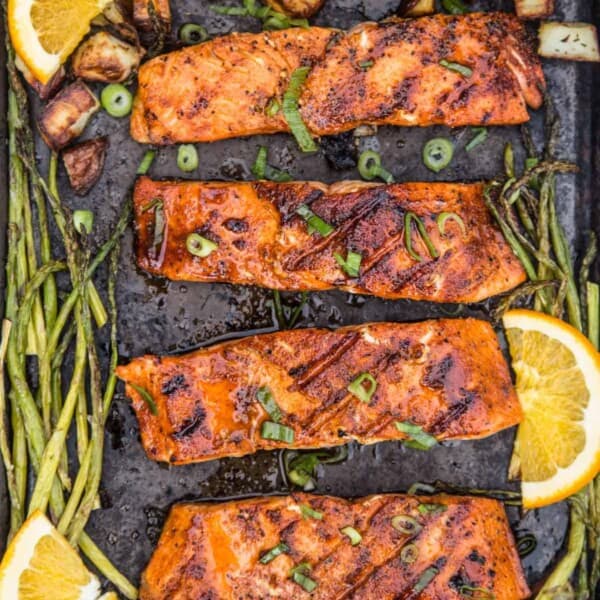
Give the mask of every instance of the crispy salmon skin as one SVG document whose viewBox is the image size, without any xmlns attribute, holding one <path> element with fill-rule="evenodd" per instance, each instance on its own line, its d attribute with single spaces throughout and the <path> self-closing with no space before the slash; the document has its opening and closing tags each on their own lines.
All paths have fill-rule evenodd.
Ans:
<svg viewBox="0 0 600 600">
<path fill-rule="evenodd" d="M 295 600 L 305 598 L 316 600 L 462 600 L 466 598 L 492 598 L 496 600 L 521 600 L 530 596 L 504 510 L 500 502 L 482 498 L 440 496 L 423 497 L 386 494 L 349 501 L 332 497 L 298 494 L 293 496 L 252 499 L 215 504 L 184 504 L 174 506 L 165 524 L 161 538 L 141 581 L 140 600 L 188 600 L 200 598 L 227 600 Z M 305 562 L 302 572 L 315 584 L 310 595 L 289 573 Z M 414 519 L 415 531 L 405 532 L 395 527 L 396 517 L 406 525 L 405 519 Z M 351 526 L 361 538 L 354 546 L 343 530 Z M 269 560 L 269 551 L 278 546 L 284 551 Z M 313 518 L 307 516 L 307 508 L 313 511 Z M 435 508 L 424 512 L 423 506 Z"/>
<path fill-rule="evenodd" d="M 392 299 L 404 298 L 440 302 L 475 302 L 510 290 L 525 280 L 525 272 L 493 221 L 483 201 L 484 184 L 418 183 L 383 185 L 348 182 L 326 186 L 315 182 L 273 183 L 156 182 L 142 177 L 136 184 L 134 196 L 138 266 L 151 273 L 175 280 L 229 282 L 291 291 L 320 290 L 335 288 Z M 198 234 L 217 245 L 208 256 L 199 257 L 189 252 L 186 241 L 191 234 Z M 305 206 L 333 229 L 325 236 L 310 228 L 308 221 L 297 213 Z M 350 251 L 361 255 L 358 277 L 348 272 L 339 262 Z M 435 258 L 419 234 L 416 221 L 409 214 L 420 217 L 435 248 Z M 408 223 L 410 242 L 405 232 Z"/>
<path fill-rule="evenodd" d="M 180 356 L 142 356 L 117 369 L 139 420 L 143 446 L 150 459 L 180 464 L 204 461 L 226 456 L 242 456 L 261 449 L 290 448 L 314 448 L 341 445 L 352 439 L 367 444 L 380 441 L 405 439 L 411 437 L 399 430 L 398 423 L 415 424 L 440 440 L 482 438 L 519 423 L 522 415 L 506 364 L 493 329 L 487 322 L 471 319 L 425 321 L 418 323 L 380 323 L 341 328 L 337 330 L 301 329 L 254 336 L 220 344 Z M 291 441 L 264 439 L 263 424 L 274 419 L 293 432 Z M 369 374 L 376 386 L 371 396 L 362 399 L 347 389 L 362 374 Z M 280 413 L 277 419 L 261 403 L 259 390 L 267 390 Z"/>
<path fill-rule="evenodd" d="M 540 63 L 525 29 L 515 16 L 502 13 L 472 13 L 467 15 L 437 15 L 413 19 L 392 19 L 379 23 L 363 23 L 346 33 L 331 29 L 315 27 L 253 33 L 235 33 L 155 58 L 141 68 L 131 122 L 131 136 L 141 143 L 168 144 L 186 142 L 207 142 L 234 137 L 289 131 L 281 106 L 293 72 L 302 65 L 312 67 L 300 99 L 301 116 L 313 135 L 341 133 L 362 124 L 384 124 L 408 126 L 443 124 L 451 126 L 520 124 L 528 120 L 527 104 L 535 109 L 541 105 L 544 78 Z M 448 63 L 463 65 L 462 73 L 448 67 Z"/>
</svg>

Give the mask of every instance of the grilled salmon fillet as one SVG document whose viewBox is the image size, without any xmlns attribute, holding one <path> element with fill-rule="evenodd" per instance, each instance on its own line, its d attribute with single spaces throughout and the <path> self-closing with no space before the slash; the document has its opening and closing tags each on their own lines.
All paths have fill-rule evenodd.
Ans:
<svg viewBox="0 0 600 600">
<path fill-rule="evenodd" d="M 290 131 L 283 112 L 274 108 L 281 105 L 293 71 L 302 66 L 312 66 L 300 98 L 300 114 L 312 135 L 325 135 L 343 132 L 362 124 L 383 124 L 409 126 L 440 124 L 452 126 L 518 124 L 528 120 L 527 104 L 536 109 L 541 103 L 544 78 L 540 63 L 524 27 L 515 16 L 502 13 L 473 13 L 466 15 L 437 15 L 413 19 L 391 19 L 381 23 L 364 23 L 347 32 L 316 27 L 254 33 L 235 33 L 149 60 L 140 70 L 131 121 L 131 137 L 142 143 L 165 144 L 185 142 L 207 142 L 241 136 Z M 452 62 L 468 68 L 467 75 L 452 69 Z"/>
<path fill-rule="evenodd" d="M 189 600 L 201 598 L 227 600 L 295 600 L 305 598 L 316 600 L 462 600 L 469 598 L 519 600 L 529 597 L 529 590 L 524 578 L 512 534 L 502 504 L 485 498 L 438 496 L 421 497 L 391 494 L 377 495 L 352 501 L 326 496 L 297 494 L 293 496 L 262 498 L 214 504 L 183 504 L 172 507 L 158 545 L 141 580 L 140 600 Z M 313 584 L 295 582 L 290 574 L 295 569 L 305 574 Z M 352 527 L 361 538 L 354 546 L 343 530 Z M 271 550 L 277 547 L 284 551 L 272 558 Z M 306 584 L 315 589 L 309 594 L 305 589 Z M 314 510 L 318 519 L 307 515 Z"/>
<path fill-rule="evenodd" d="M 143 446 L 150 459 L 179 464 L 204 461 L 227 456 L 242 456 L 262 449 L 289 448 L 314 448 L 341 445 L 353 438 L 364 444 L 412 437 L 400 431 L 397 424 L 414 424 L 439 440 L 481 438 L 519 423 L 522 415 L 506 364 L 493 329 L 487 322 L 473 319 L 433 320 L 417 323 L 377 323 L 343 328 L 333 331 L 322 329 L 297 329 L 226 342 L 181 356 L 142 356 L 117 369 L 139 420 Z M 285 442 L 265 438 L 264 427 L 275 420 L 292 434 Z M 347 388 L 364 374 L 374 388 L 371 397 L 361 398 Z M 270 413 L 261 399 L 266 391 L 271 399 Z"/>
<path fill-rule="evenodd" d="M 484 184 L 420 183 L 376 185 L 359 182 L 345 182 L 328 186 L 315 182 L 273 183 L 269 182 L 227 183 L 153 181 L 142 177 L 136 184 L 134 195 L 137 263 L 143 270 L 175 280 L 226 282 L 255 285 L 284 290 L 321 290 L 335 288 L 392 299 L 406 298 L 439 302 L 476 302 L 511 289 L 525 280 L 524 270 L 494 223 L 483 201 Z M 186 242 L 191 234 L 198 234 L 218 245 L 208 256 L 198 257 L 188 251 Z M 305 206 L 334 230 L 324 237 L 296 212 Z M 408 214 L 421 218 L 438 256 L 434 258 L 419 233 L 417 222 L 409 216 L 410 242 L 405 233 Z M 355 277 L 337 262 L 347 257 L 349 250 L 361 256 L 359 274 Z M 441 229 L 439 223 L 447 218 Z"/>
</svg>

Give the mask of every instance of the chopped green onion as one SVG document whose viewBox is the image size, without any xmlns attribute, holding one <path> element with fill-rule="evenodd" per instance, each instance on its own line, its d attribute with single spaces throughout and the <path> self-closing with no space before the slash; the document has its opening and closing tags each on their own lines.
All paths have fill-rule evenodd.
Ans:
<svg viewBox="0 0 600 600">
<path fill-rule="evenodd" d="M 504 152 L 504 165 L 506 174 L 508 178 L 512 178 L 515 176 L 514 153 L 513 148 L 510 142 L 506 144 Z"/>
<path fill-rule="evenodd" d="M 333 464 L 341 462 L 347 458 L 348 452 L 346 446 L 338 446 L 332 451 L 322 450 L 297 454 L 289 451 L 284 452 L 283 459 L 285 475 L 293 484 L 301 487 L 306 491 L 310 491 L 316 487 L 315 478 L 318 465 L 323 464 Z"/>
<path fill-rule="evenodd" d="M 424 259 L 412 248 L 412 229 L 411 224 L 413 220 L 416 223 L 418 231 L 430 254 L 431 258 L 438 258 L 439 254 L 427 232 L 424 224 L 420 218 L 413 212 L 406 212 L 404 219 L 404 229 L 405 245 L 409 255 L 419 262 L 423 262 Z"/>
<path fill-rule="evenodd" d="M 301 117 L 298 104 L 303 85 L 310 71 L 310 67 L 304 66 L 297 69 L 292 73 L 288 87 L 283 96 L 283 114 L 286 121 L 300 148 L 304 152 L 315 152 L 318 148 Z"/>
<path fill-rule="evenodd" d="M 321 236 L 326 237 L 334 231 L 335 228 L 315 214 L 306 204 L 302 204 L 296 209 L 296 213 L 306 221 L 310 229 L 319 233 Z"/>
<path fill-rule="evenodd" d="M 484 127 L 474 127 L 470 129 L 475 136 L 469 141 L 465 147 L 465 151 L 469 152 L 481 144 L 486 140 L 488 136 L 488 130 Z"/>
<path fill-rule="evenodd" d="M 280 183 L 292 181 L 292 177 L 288 173 L 284 171 L 271 166 L 267 164 L 265 170 L 265 178 L 268 180 Z"/>
<path fill-rule="evenodd" d="M 132 95 L 124 85 L 120 84 L 109 84 L 102 89 L 101 96 L 101 104 L 104 110 L 112 117 L 119 118 L 127 116 L 131 111 L 133 100 Z"/>
<path fill-rule="evenodd" d="M 350 540 L 351 545 L 354 546 L 359 545 L 362 540 L 362 536 L 355 528 L 350 526 L 346 526 L 340 530 L 342 534 L 346 535 Z"/>
<path fill-rule="evenodd" d="M 360 63 L 359 62 L 359 67 L 363 70 L 367 70 L 369 69 L 374 65 L 374 61 L 370 60 L 368 60 Z"/>
<path fill-rule="evenodd" d="M 187 23 L 182 26 L 179 31 L 179 38 L 185 45 L 194 45 L 206 41 L 209 37 L 208 33 L 205 27 L 194 23 Z"/>
<path fill-rule="evenodd" d="M 86 235 L 90 233 L 92 229 L 94 220 L 94 216 L 92 211 L 88 210 L 84 210 L 80 209 L 73 212 L 73 225 L 77 232 L 82 235 Z"/>
<path fill-rule="evenodd" d="M 165 223 L 164 208 L 162 200 L 154 206 L 154 217 L 153 240 L 152 247 L 154 250 L 163 244 L 164 237 Z"/>
<path fill-rule="evenodd" d="M 317 588 L 318 584 L 305 574 L 313 569 L 309 563 L 304 562 L 291 569 L 290 574 L 292 580 L 303 588 L 306 592 L 311 593 Z"/>
<path fill-rule="evenodd" d="M 313 509 L 308 505 L 304 504 L 300 504 L 299 506 L 301 513 L 304 518 L 312 518 L 318 520 L 323 520 L 323 513 L 320 512 Z"/>
<path fill-rule="evenodd" d="M 537 541 L 534 535 L 530 534 L 527 534 L 517 539 L 516 545 L 519 556 L 523 558 L 527 556 L 533 552 L 537 546 Z"/>
<path fill-rule="evenodd" d="M 367 373 L 362 373 L 348 385 L 347 390 L 358 398 L 361 402 L 369 403 L 377 388 L 377 382 L 371 374 Z M 366 380 L 369 384 L 367 388 L 363 385 Z"/>
<path fill-rule="evenodd" d="M 257 390 L 256 395 L 258 401 L 270 417 L 275 423 L 279 423 L 282 418 L 282 413 L 279 407 L 275 401 L 269 388 L 267 387 L 262 387 Z"/>
<path fill-rule="evenodd" d="M 461 15 L 466 14 L 470 11 L 461 0 L 442 0 L 442 5 L 444 9 L 448 13 L 456 15 Z"/>
<path fill-rule="evenodd" d="M 179 146 L 177 156 L 177 165 L 180 170 L 184 172 L 192 172 L 197 168 L 199 163 L 197 150 L 193 144 L 187 144 Z"/>
<path fill-rule="evenodd" d="M 153 398 L 149 392 L 144 388 L 135 384 L 128 382 L 128 383 L 142 398 L 148 407 L 152 415 L 157 416 L 158 414 L 158 409 L 156 404 Z"/>
<path fill-rule="evenodd" d="M 386 183 L 390 184 L 394 182 L 394 178 L 391 173 L 381 166 L 381 157 L 379 153 L 371 150 L 368 150 L 361 153 L 358 162 L 358 169 L 361 176 L 366 180 L 370 181 L 378 177 L 382 179 Z"/>
<path fill-rule="evenodd" d="M 260 557 L 259 562 L 262 564 L 267 564 L 269 563 L 281 554 L 287 553 L 291 550 L 285 543 L 281 542 L 269 550 L 264 554 Z"/>
<path fill-rule="evenodd" d="M 308 472 L 301 470 L 297 469 L 293 469 L 286 474 L 291 483 L 295 485 L 304 489 L 304 491 L 310 491 L 315 489 L 316 485 L 312 476 Z"/>
<path fill-rule="evenodd" d="M 229 7 L 217 5 L 211 5 L 210 8 L 213 11 L 219 14 L 229 16 L 248 16 L 248 9 L 241 7 Z"/>
<path fill-rule="evenodd" d="M 467 78 L 471 77 L 473 73 L 472 69 L 467 66 L 463 65 L 459 63 L 448 61 L 444 59 L 439 61 L 440 66 L 452 71 L 456 72 L 460 74 L 464 77 Z"/>
<path fill-rule="evenodd" d="M 156 154 L 156 150 L 148 150 L 144 155 L 142 160 L 136 172 L 137 175 L 146 175 L 151 166 L 154 160 Z"/>
<path fill-rule="evenodd" d="M 157 208 L 163 208 L 164 203 L 163 199 L 156 197 L 158 198 L 154 198 L 143 207 L 141 209 L 141 213 L 144 213 Z"/>
<path fill-rule="evenodd" d="M 415 449 L 424 450 L 430 449 L 438 443 L 435 437 L 427 433 L 419 426 L 406 421 L 404 422 L 395 422 L 396 427 L 399 431 L 408 435 L 409 439 L 410 440 L 402 442 L 407 446 Z"/>
<path fill-rule="evenodd" d="M 401 561 L 406 564 L 410 564 L 416 561 L 418 557 L 419 551 L 417 545 L 413 543 L 409 543 L 402 547 L 400 554 Z"/>
<path fill-rule="evenodd" d="M 422 529 L 422 527 L 418 521 L 414 518 L 405 514 L 394 516 L 391 521 L 392 527 L 401 533 L 413 536 L 419 533 Z"/>
<path fill-rule="evenodd" d="M 265 174 L 267 163 L 267 159 L 268 151 L 266 146 L 260 146 L 254 164 L 251 168 L 251 172 L 260 180 L 265 178 Z"/>
<path fill-rule="evenodd" d="M 362 259 L 362 255 L 358 253 L 349 250 L 347 256 L 345 260 L 339 253 L 334 253 L 334 257 L 339 266 L 351 277 L 355 278 L 359 276 L 360 266 Z"/>
<path fill-rule="evenodd" d="M 438 215 L 436 220 L 438 228 L 440 235 L 445 236 L 445 229 L 446 223 L 450 220 L 456 222 L 459 226 L 464 237 L 466 234 L 466 227 L 464 222 L 462 218 L 457 214 L 453 212 L 443 212 Z"/>
<path fill-rule="evenodd" d="M 420 503 L 417 508 L 420 514 L 424 515 L 440 513 L 447 511 L 448 507 L 446 505 L 437 503 Z"/>
<path fill-rule="evenodd" d="M 445 138 L 433 138 L 426 143 L 423 149 L 423 159 L 425 166 L 433 172 L 438 173 L 449 165 L 452 159 L 454 152 L 454 146 L 452 142 Z"/>
<path fill-rule="evenodd" d="M 186 247 L 189 253 L 200 258 L 205 258 L 207 257 L 218 248 L 218 244 L 196 233 L 190 233 L 186 239 Z"/>
<path fill-rule="evenodd" d="M 407 492 L 408 495 L 431 494 L 436 493 L 436 489 L 433 485 L 425 484 L 420 482 L 416 482 L 411 485 Z"/>
<path fill-rule="evenodd" d="M 265 109 L 265 114 L 266 112 L 267 116 L 272 117 L 279 113 L 281 109 L 281 105 L 277 99 L 275 98 L 271 98 Z"/>
<path fill-rule="evenodd" d="M 418 594 L 422 592 L 433 580 L 438 573 L 439 573 L 439 569 L 433 566 L 430 566 L 422 573 L 412 590 L 414 594 Z"/>
<path fill-rule="evenodd" d="M 295 438 L 295 433 L 293 429 L 287 426 L 277 423 L 269 421 L 265 421 L 262 425 L 261 430 L 261 436 L 263 439 L 283 442 L 289 444 L 293 443 Z"/>
<path fill-rule="evenodd" d="M 461 585 L 458 591 L 464 597 L 471 598 L 475 598 L 478 600 L 495 600 L 495 594 L 491 591 L 487 589 L 480 587 L 475 587 L 468 585 Z"/>
</svg>

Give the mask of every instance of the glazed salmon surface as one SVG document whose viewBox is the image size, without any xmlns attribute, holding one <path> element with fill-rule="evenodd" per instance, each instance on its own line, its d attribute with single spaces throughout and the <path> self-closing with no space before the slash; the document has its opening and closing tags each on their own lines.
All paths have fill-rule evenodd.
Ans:
<svg viewBox="0 0 600 600">
<path fill-rule="evenodd" d="M 153 274 L 165 276 L 173 280 L 226 282 L 297 291 L 335 288 L 392 299 L 406 298 L 439 302 L 475 302 L 510 290 L 525 280 L 524 270 L 494 223 L 483 201 L 484 184 L 420 183 L 382 185 L 348 182 L 328 186 L 312 182 L 285 183 L 257 182 L 252 183 L 158 182 L 142 177 L 137 183 L 134 195 L 138 266 Z M 210 255 L 198 258 L 187 250 L 187 237 L 195 232 L 218 245 Z M 334 229 L 326 237 L 309 229 L 307 221 L 296 212 L 305 205 Z M 406 213 L 412 213 L 421 219 L 439 257 L 433 257 L 419 234 L 414 219 L 410 220 L 410 254 L 405 231 Z M 335 256 L 346 258 L 349 251 L 361 254 L 359 277 L 350 276 L 339 264 Z M 443 212 L 459 216 L 462 224 L 453 217 L 446 221 L 441 232 L 438 222 Z"/>
<path fill-rule="evenodd" d="M 281 107 L 293 72 L 301 66 L 311 67 L 300 98 L 300 114 L 312 134 L 325 135 L 343 132 L 362 124 L 383 124 L 407 126 L 442 124 L 451 126 L 520 124 L 528 120 L 527 104 L 535 109 L 541 105 L 544 78 L 540 63 L 524 27 L 514 15 L 499 13 L 472 13 L 467 15 L 437 15 L 415 19 L 390 19 L 380 23 L 364 23 L 347 32 L 316 27 L 254 33 L 234 33 L 200 44 L 154 58 L 141 67 L 131 122 L 131 134 L 136 141 L 161 145 L 184 142 L 208 142 L 234 137 L 290 131 Z M 466 75 L 444 65 L 444 61 L 469 68 Z"/>
<path fill-rule="evenodd" d="M 141 581 L 140 600 L 195 600 L 199 598 L 227 600 L 311 599 L 318 600 L 393 600 L 463 600 L 467 598 L 493 598 L 497 600 L 520 600 L 530 596 L 503 506 L 497 501 L 480 498 L 437 496 L 378 495 L 351 501 L 326 496 L 298 495 L 255 499 L 213 504 L 186 504 L 174 506 L 165 524 L 161 538 Z M 304 571 L 317 586 L 310 595 L 290 577 L 290 571 L 302 563 L 308 563 Z M 417 532 L 409 534 L 397 530 L 392 524 L 395 516 L 408 516 L 418 522 Z M 287 550 L 264 565 L 259 560 L 280 543 L 285 544 Z M 341 529 L 352 526 L 363 539 L 354 547 Z M 302 517 L 307 507 L 316 512 L 321 518 Z M 410 544 L 414 560 L 408 563 L 406 547 Z M 422 506 L 437 506 L 435 511 L 423 512 Z M 430 581 L 420 586 L 430 570 Z"/>
<path fill-rule="evenodd" d="M 317 448 L 344 444 L 353 439 L 365 444 L 408 437 L 397 428 L 397 423 L 412 423 L 440 440 L 482 438 L 519 423 L 522 415 L 506 363 L 493 330 L 487 322 L 473 319 L 433 320 L 417 323 L 377 323 L 341 328 L 335 331 L 320 329 L 299 329 L 254 336 L 215 345 L 180 356 L 142 356 L 117 369 L 139 420 L 143 446 L 150 459 L 179 464 L 204 461 L 226 456 L 241 456 L 263 449 L 288 448 Z M 266 387 L 281 412 L 280 423 L 293 430 L 293 442 L 274 441 L 262 438 L 263 422 L 273 420 L 259 401 L 258 390 Z M 348 390 L 349 385 L 366 372 L 376 381 L 376 390 L 366 403 Z M 148 405 L 148 394 L 156 407 Z"/>
</svg>

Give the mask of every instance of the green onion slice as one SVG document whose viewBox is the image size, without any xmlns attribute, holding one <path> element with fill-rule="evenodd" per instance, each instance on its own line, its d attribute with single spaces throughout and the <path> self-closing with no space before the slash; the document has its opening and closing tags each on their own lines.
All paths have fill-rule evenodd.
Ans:
<svg viewBox="0 0 600 600">
<path fill-rule="evenodd" d="M 458 15 L 468 14 L 469 10 L 461 0 L 442 0 L 442 5 L 444 9 L 447 13 Z"/>
<path fill-rule="evenodd" d="M 449 139 L 438 137 L 440 138 L 434 138 L 428 141 L 423 148 L 423 161 L 426 167 L 432 171 L 438 173 L 449 165 L 452 159 L 454 152 L 454 145 Z"/>
<path fill-rule="evenodd" d="M 474 136 L 466 145 L 465 150 L 469 152 L 481 144 L 486 140 L 488 136 L 488 130 L 484 127 L 474 127 L 470 129 Z"/>
<path fill-rule="evenodd" d="M 131 111 L 133 100 L 132 95 L 124 85 L 120 84 L 109 84 L 103 88 L 100 98 L 103 109 L 112 117 L 119 118 L 127 116 Z"/>
<path fill-rule="evenodd" d="M 334 231 L 334 227 L 315 214 L 306 204 L 302 204 L 296 209 L 296 213 L 306 221 L 309 227 L 318 232 L 321 236 L 326 237 Z"/>
<path fill-rule="evenodd" d="M 149 150 L 145 152 L 145 153 L 136 172 L 137 175 L 145 175 L 149 170 L 153 162 L 156 155 L 156 150 Z"/>
<path fill-rule="evenodd" d="M 443 212 L 438 215 L 436 220 L 439 231 L 442 236 L 445 236 L 445 228 L 447 221 L 454 221 L 460 228 L 462 232 L 463 236 L 466 236 L 466 227 L 464 222 L 462 218 L 457 214 L 453 212 Z"/>
<path fill-rule="evenodd" d="M 281 109 L 281 105 L 277 99 L 275 98 L 271 98 L 265 109 L 265 112 L 268 116 L 272 117 L 279 113 Z"/>
<path fill-rule="evenodd" d="M 417 594 L 422 592 L 433 580 L 439 572 L 439 569 L 433 566 L 430 566 L 422 573 L 417 582 L 413 588 L 413 593 Z"/>
<path fill-rule="evenodd" d="M 248 8 L 238 7 L 229 7 L 218 5 L 211 5 L 210 9 L 215 12 L 222 15 L 233 16 L 249 16 Z"/>
<path fill-rule="evenodd" d="M 269 388 L 267 387 L 260 387 L 255 394 L 258 401 L 267 413 L 274 423 L 279 423 L 281 420 L 283 415 L 279 407 L 275 401 Z"/>
<path fill-rule="evenodd" d="M 404 228 L 405 246 L 410 256 L 419 262 L 423 262 L 424 259 L 412 248 L 412 229 L 411 224 L 413 221 L 416 223 L 417 229 L 430 254 L 431 258 L 435 259 L 439 257 L 439 254 L 427 232 L 423 222 L 414 212 L 406 212 L 404 219 Z"/>
<path fill-rule="evenodd" d="M 144 213 L 157 208 L 163 208 L 164 204 L 163 199 L 159 198 L 153 198 L 150 202 L 141 208 L 141 213 Z"/>
<path fill-rule="evenodd" d="M 157 416 L 158 414 L 158 409 L 156 404 L 151 394 L 144 388 L 135 384 L 128 382 L 128 383 L 142 398 L 148 407 L 152 415 Z"/>
<path fill-rule="evenodd" d="M 431 485 L 419 482 L 414 482 L 410 487 L 407 492 L 408 495 L 431 494 L 436 493 L 436 488 Z"/>
<path fill-rule="evenodd" d="M 300 148 L 304 152 L 315 152 L 318 148 L 300 115 L 298 103 L 304 83 L 310 71 L 310 67 L 305 66 L 297 69 L 292 73 L 288 87 L 283 97 L 283 114 L 286 121 Z"/>
<path fill-rule="evenodd" d="M 446 505 L 437 503 L 420 503 L 417 508 L 420 514 L 424 515 L 441 513 L 447 511 L 448 507 Z"/>
<path fill-rule="evenodd" d="M 402 547 L 400 554 L 401 561 L 406 564 L 410 564 L 416 561 L 417 557 L 418 559 L 419 551 L 417 545 L 413 543 L 409 543 Z"/>
<path fill-rule="evenodd" d="M 218 244 L 196 233 L 190 233 L 186 239 L 186 247 L 189 253 L 197 257 L 203 258 L 207 257 L 218 248 Z"/>
<path fill-rule="evenodd" d="M 208 32 L 204 26 L 193 23 L 186 23 L 179 29 L 179 38 L 185 45 L 194 45 L 206 41 L 209 37 Z"/>
<path fill-rule="evenodd" d="M 289 444 L 293 443 L 295 438 L 295 433 L 293 429 L 284 425 L 270 421 L 266 421 L 262 423 L 261 432 L 261 436 L 263 439 L 283 442 Z"/>
<path fill-rule="evenodd" d="M 359 63 L 359 67 L 363 70 L 367 70 L 371 68 L 374 64 L 374 61 L 370 60 L 368 60 Z"/>
<path fill-rule="evenodd" d="M 281 542 L 269 550 L 260 557 L 259 562 L 262 564 L 267 564 L 269 563 L 281 554 L 287 553 L 291 550 L 285 543 Z"/>
<path fill-rule="evenodd" d="M 252 173 L 259 179 L 264 179 L 266 170 L 268 150 L 266 146 L 260 146 L 254 164 L 251 168 Z"/>
<path fill-rule="evenodd" d="M 382 179 L 386 183 L 390 184 L 394 182 L 394 178 L 391 173 L 381 166 L 381 157 L 379 153 L 371 150 L 368 150 L 361 153 L 358 162 L 358 169 L 361 176 L 366 180 L 370 181 L 378 177 Z"/>
<path fill-rule="evenodd" d="M 304 518 L 312 518 L 318 520 L 323 520 L 323 513 L 315 510 L 307 504 L 300 504 L 299 506 L 301 513 Z"/>
<path fill-rule="evenodd" d="M 467 66 L 463 65 L 459 63 L 448 61 L 444 59 L 439 61 L 440 66 L 452 71 L 456 72 L 460 74 L 464 77 L 467 78 L 471 77 L 473 73 L 472 69 Z"/>
<path fill-rule="evenodd" d="M 537 541 L 534 535 L 530 534 L 527 534 L 523 536 L 518 538 L 516 544 L 518 553 L 521 558 L 525 557 L 532 553 L 535 549 L 537 545 Z"/>
<path fill-rule="evenodd" d="M 185 144 L 180 146 L 179 145 L 177 156 L 177 165 L 180 170 L 184 172 L 193 172 L 198 166 L 199 162 L 198 157 L 198 153 L 194 145 L 190 144 Z"/>
<path fill-rule="evenodd" d="M 506 144 L 504 152 L 504 165 L 506 174 L 509 179 L 515 177 L 514 152 L 513 148 L 510 142 Z"/>
<path fill-rule="evenodd" d="M 284 451 L 283 460 L 285 474 L 289 481 L 295 485 L 301 487 L 306 491 L 312 491 L 316 486 L 315 478 L 317 468 L 319 464 L 333 464 L 341 462 L 347 458 L 348 451 L 346 446 L 339 446 L 331 451 L 323 450 L 301 453 L 297 454 L 291 451 Z"/>
<path fill-rule="evenodd" d="M 310 564 L 306 562 L 304 562 L 291 569 L 290 574 L 292 580 L 303 588 L 306 592 L 311 593 L 317 588 L 318 584 L 316 582 L 306 575 L 312 568 Z"/>
<path fill-rule="evenodd" d="M 78 233 L 82 235 L 86 235 L 90 233 L 92 229 L 94 220 L 94 215 L 92 211 L 88 210 L 75 210 L 72 215 L 74 227 Z"/>
<path fill-rule="evenodd" d="M 163 202 L 161 201 L 155 205 L 154 210 L 154 219 L 153 240 L 152 247 L 154 252 L 156 253 L 156 249 L 162 246 L 164 238 L 165 224 L 166 226 L 165 219 Z"/>
<path fill-rule="evenodd" d="M 354 546 L 359 545 L 362 540 L 362 536 L 354 527 L 350 526 L 346 526 L 340 530 L 342 534 L 346 535 L 350 540 L 351 545 Z"/>
<path fill-rule="evenodd" d="M 377 381 L 370 373 L 362 373 L 348 385 L 347 390 L 358 398 L 363 402 L 369 403 L 377 388 Z M 368 386 L 363 385 L 368 381 Z"/>
<path fill-rule="evenodd" d="M 461 585 L 458 591 L 461 596 L 468 598 L 473 598 L 479 600 L 495 600 L 495 594 L 491 591 L 487 589 L 480 587 L 476 587 L 468 585 Z"/>
<path fill-rule="evenodd" d="M 393 517 L 391 521 L 392 527 L 401 533 L 413 536 L 419 533 L 422 529 L 421 524 L 414 518 L 409 515 L 401 514 Z"/>
<path fill-rule="evenodd" d="M 399 431 L 408 435 L 409 440 L 402 443 L 407 446 L 416 449 L 423 450 L 427 450 L 438 444 L 435 437 L 427 433 L 419 426 L 406 421 L 404 422 L 395 422 L 395 426 Z"/>
<path fill-rule="evenodd" d="M 339 253 L 334 253 L 334 257 L 339 266 L 351 277 L 355 278 L 359 276 L 360 266 L 362 259 L 362 255 L 358 253 L 349 250 L 347 256 L 345 260 Z"/>
</svg>

